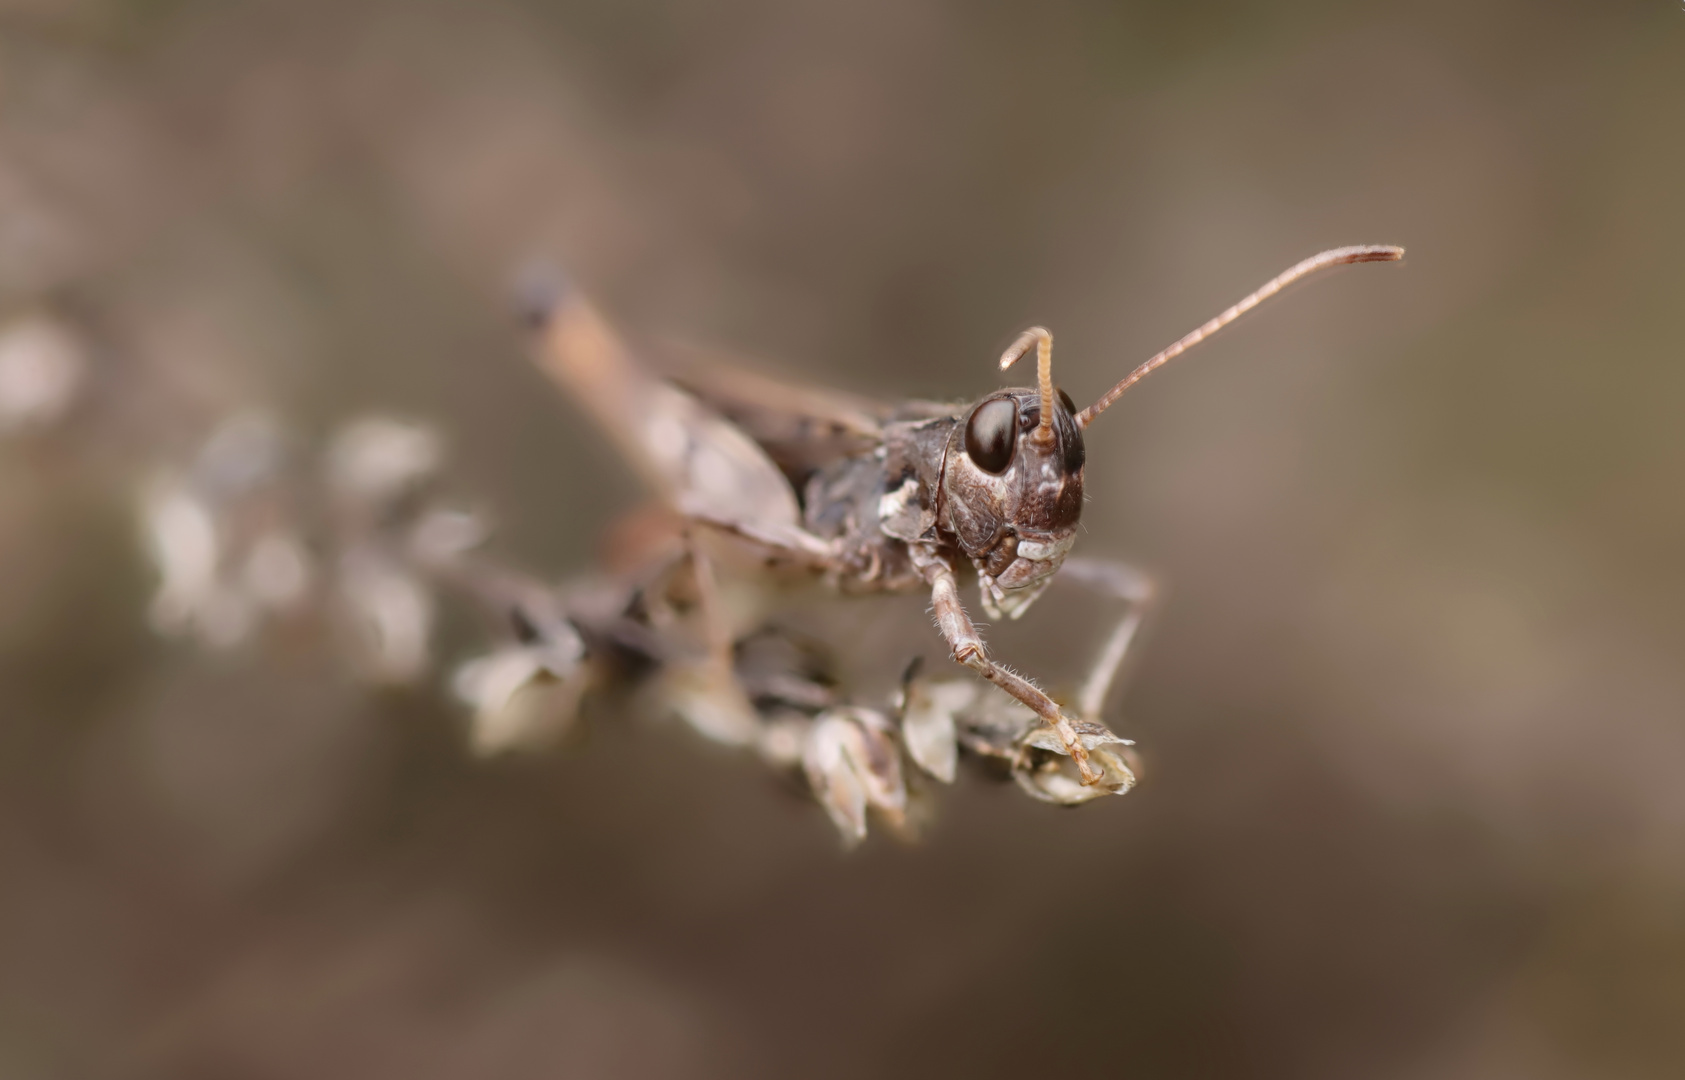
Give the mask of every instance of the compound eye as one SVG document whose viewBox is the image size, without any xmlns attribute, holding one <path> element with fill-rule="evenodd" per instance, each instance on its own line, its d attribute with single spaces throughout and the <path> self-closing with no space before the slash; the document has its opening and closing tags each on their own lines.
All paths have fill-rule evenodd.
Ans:
<svg viewBox="0 0 1685 1080">
<path fill-rule="evenodd" d="M 1076 426 L 1074 419 L 1077 411 L 1072 400 L 1062 388 L 1057 391 L 1059 400 L 1064 411 L 1057 421 L 1061 435 L 1063 468 L 1068 475 L 1081 470 L 1085 463 L 1085 451 L 1081 429 Z"/>
<path fill-rule="evenodd" d="M 1080 471 L 1084 466 L 1086 456 L 1082 433 L 1072 424 L 1063 445 L 1063 465 L 1065 473 L 1072 474 Z"/>
<path fill-rule="evenodd" d="M 1000 475 L 1007 471 L 1012 461 L 1018 425 L 1017 406 L 1011 398 L 994 398 L 980 404 L 973 412 L 967 423 L 965 434 L 965 449 L 968 456 L 978 467 L 991 474 Z"/>
</svg>

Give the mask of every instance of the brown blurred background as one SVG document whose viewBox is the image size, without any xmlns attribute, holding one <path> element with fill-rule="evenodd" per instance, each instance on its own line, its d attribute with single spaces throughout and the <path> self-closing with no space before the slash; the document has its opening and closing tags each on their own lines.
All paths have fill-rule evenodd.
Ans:
<svg viewBox="0 0 1685 1080">
<path fill-rule="evenodd" d="M 0 1077 L 698 1077 L 702 1076 L 1669 1077 L 1685 1074 L 1685 237 L 1685 15 L 1675 0 L 1107 3 L 426 0 L 6 0 L 0 4 L 0 305 L 60 311 L 94 340 L 92 399 L 54 433 L 0 444 Z M 614 456 L 528 366 L 507 305 L 513 272 L 535 254 L 560 260 L 627 326 L 763 356 L 765 369 L 881 396 L 971 397 L 997 384 L 992 357 L 1031 321 L 1055 329 L 1058 377 L 1079 402 L 1288 263 L 1328 245 L 1404 243 L 1406 265 L 1356 269 L 1298 291 L 1127 397 L 1090 435 L 1085 553 L 1128 556 L 1163 577 L 1170 594 L 1111 722 L 1141 743 L 1147 780 L 1130 796 L 1060 813 L 972 777 L 947 794 L 928 842 L 840 852 L 829 824 L 753 762 L 670 726 L 600 724 L 566 751 L 482 764 L 464 750 L 461 709 L 434 690 L 368 692 L 310 641 L 217 654 L 153 637 L 132 508 L 149 457 L 179 456 L 227 411 L 266 405 L 311 433 L 371 407 L 436 421 L 449 436 L 452 485 L 498 511 L 502 555 L 555 577 L 588 567 L 601 526 L 636 500 Z M 998 643 L 1002 655 L 1052 677 L 1093 634 L 1091 611 L 1055 593 Z M 917 599 L 881 619 L 939 660 Z"/>
</svg>

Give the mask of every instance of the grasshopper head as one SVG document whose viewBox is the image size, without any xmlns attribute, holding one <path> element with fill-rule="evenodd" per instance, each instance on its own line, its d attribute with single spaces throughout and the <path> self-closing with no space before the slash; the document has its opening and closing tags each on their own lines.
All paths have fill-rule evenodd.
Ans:
<svg viewBox="0 0 1685 1080">
<path fill-rule="evenodd" d="M 944 450 L 936 524 L 952 536 L 979 571 L 984 606 L 991 617 L 1020 615 L 1048 584 L 1071 546 L 1081 510 L 1084 457 L 1083 430 L 1134 384 L 1295 282 L 1327 268 L 1359 262 L 1397 261 L 1405 255 L 1402 247 L 1363 245 L 1328 250 L 1296 264 L 1217 316 L 1140 365 L 1087 408 L 1077 413 L 1069 397 L 1054 387 L 1051 374 L 1052 334 L 1039 325 L 1022 332 L 999 359 L 1003 371 L 1033 351 L 1037 360 L 1038 387 L 997 391 L 977 403 L 954 428 Z"/>
<path fill-rule="evenodd" d="M 946 448 L 939 513 L 941 527 L 954 536 L 979 573 L 984 605 L 991 617 L 1020 615 L 1049 583 L 1073 543 L 1081 509 L 1085 449 L 1072 402 L 1062 391 L 1045 395 L 1032 387 L 1001 390 L 980 400 L 955 427 Z M 1043 424 L 1042 400 L 1052 401 L 1052 420 Z"/>
</svg>

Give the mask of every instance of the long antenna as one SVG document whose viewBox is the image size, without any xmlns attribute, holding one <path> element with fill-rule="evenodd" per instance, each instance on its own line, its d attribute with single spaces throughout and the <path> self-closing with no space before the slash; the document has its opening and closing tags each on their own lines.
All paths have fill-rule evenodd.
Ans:
<svg viewBox="0 0 1685 1080">
<path fill-rule="evenodd" d="M 1046 328 L 1038 326 L 1024 331 L 1003 354 L 1000 360 L 1000 367 L 1003 371 L 1009 368 L 1028 351 L 1032 344 L 1036 345 L 1038 357 L 1038 376 L 1040 400 L 1040 419 L 1031 437 L 1045 446 L 1053 441 L 1053 413 L 1054 389 L 1051 377 L 1051 358 L 1052 336 Z"/>
<path fill-rule="evenodd" d="M 1403 247 L 1381 245 L 1363 245 L 1331 249 L 1306 259 L 1284 271 L 1234 305 L 1140 365 L 1093 404 L 1076 415 L 1078 428 L 1084 428 L 1109 407 L 1130 387 L 1167 362 L 1203 341 L 1297 281 L 1326 268 L 1353 263 L 1395 261 L 1403 259 Z M 1048 401 L 1047 381 L 1044 377 L 1043 401 Z"/>
</svg>

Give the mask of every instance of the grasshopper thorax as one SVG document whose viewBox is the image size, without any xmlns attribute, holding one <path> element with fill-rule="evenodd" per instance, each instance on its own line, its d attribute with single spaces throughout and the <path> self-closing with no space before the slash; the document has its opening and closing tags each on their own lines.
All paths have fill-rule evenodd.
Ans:
<svg viewBox="0 0 1685 1080">
<path fill-rule="evenodd" d="M 1041 397 L 1037 389 L 1016 388 L 999 391 L 977 402 L 955 426 L 945 447 L 936 522 L 972 561 L 982 579 L 985 601 L 1013 615 L 1023 610 L 1057 570 L 1073 541 L 1081 510 L 1085 449 L 1072 402 L 1061 390 L 1054 398 L 1053 424 L 1041 426 Z"/>
</svg>

